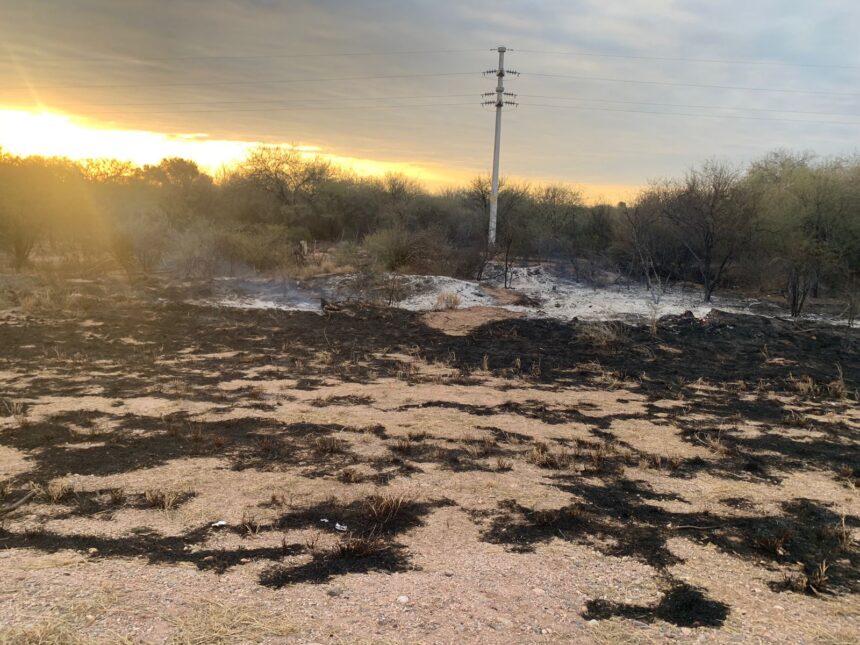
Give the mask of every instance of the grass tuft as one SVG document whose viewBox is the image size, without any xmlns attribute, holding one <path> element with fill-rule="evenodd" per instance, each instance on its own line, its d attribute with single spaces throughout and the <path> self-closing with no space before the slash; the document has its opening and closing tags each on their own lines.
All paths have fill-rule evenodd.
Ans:
<svg viewBox="0 0 860 645">
<path fill-rule="evenodd" d="M 325 436 L 325 437 L 318 437 L 314 443 L 314 447 L 317 452 L 322 455 L 327 455 L 344 453 L 346 449 L 347 443 L 345 440 L 334 437 Z"/>
<path fill-rule="evenodd" d="M 541 468 L 552 469 L 563 469 L 569 466 L 572 460 L 572 456 L 567 450 L 552 451 L 546 443 L 539 441 L 534 444 L 530 452 L 525 456 L 527 461 Z"/>
<path fill-rule="evenodd" d="M 382 528 L 396 520 L 405 507 L 409 505 L 413 500 L 405 494 L 387 493 L 377 495 L 373 495 L 366 500 L 365 506 L 368 517 L 376 527 Z"/>
<path fill-rule="evenodd" d="M 373 556 L 383 551 L 386 546 L 384 541 L 373 533 L 366 535 L 354 535 L 351 533 L 345 536 L 332 548 L 331 555 L 333 557 L 343 559 L 359 559 Z"/>
<path fill-rule="evenodd" d="M 462 302 L 462 299 L 460 295 L 452 292 L 441 292 L 437 297 L 435 305 L 435 310 L 453 310 L 458 309 Z"/>
<path fill-rule="evenodd" d="M 152 507 L 167 511 L 173 509 L 182 496 L 182 491 L 171 489 L 149 489 L 144 492 L 144 498 L 148 505 Z"/>
</svg>

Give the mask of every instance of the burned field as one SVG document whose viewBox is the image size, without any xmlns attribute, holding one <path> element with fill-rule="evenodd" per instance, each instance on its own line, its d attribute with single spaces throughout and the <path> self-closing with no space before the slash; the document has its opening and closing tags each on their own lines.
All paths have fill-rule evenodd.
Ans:
<svg viewBox="0 0 860 645">
<path fill-rule="evenodd" d="M 211 641 L 430 642 L 741 640 L 849 642 L 858 630 L 860 484 L 860 337 L 855 330 L 715 312 L 705 320 L 679 315 L 649 326 L 498 318 L 452 336 L 417 312 L 359 307 L 321 315 L 194 306 L 166 290 L 114 298 L 94 290 L 67 309 L 47 313 L 8 312 L 0 324 L 0 547 L 4 577 L 0 642 L 117 642 L 196 642 L 204 626 Z"/>
</svg>

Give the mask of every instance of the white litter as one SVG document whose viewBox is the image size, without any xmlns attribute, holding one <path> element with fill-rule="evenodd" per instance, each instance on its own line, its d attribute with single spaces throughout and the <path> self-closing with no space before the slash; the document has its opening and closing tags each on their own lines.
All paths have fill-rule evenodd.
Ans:
<svg viewBox="0 0 860 645">
<path fill-rule="evenodd" d="M 335 523 L 335 529 L 338 531 L 342 532 L 346 532 L 348 529 L 346 525 L 343 525 L 339 523 Z"/>
<path fill-rule="evenodd" d="M 320 521 L 323 523 L 329 523 L 329 520 L 325 518 L 321 519 Z"/>
<path fill-rule="evenodd" d="M 220 520 L 215 522 L 210 526 L 213 528 L 219 528 L 223 527 L 227 525 L 227 522 L 224 520 Z"/>
</svg>

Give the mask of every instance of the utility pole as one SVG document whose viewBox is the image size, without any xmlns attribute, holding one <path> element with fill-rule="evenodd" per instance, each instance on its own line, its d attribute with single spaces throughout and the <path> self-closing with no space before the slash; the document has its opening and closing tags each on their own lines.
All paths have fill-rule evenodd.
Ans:
<svg viewBox="0 0 860 645">
<path fill-rule="evenodd" d="M 488 92 L 483 96 L 491 96 L 495 95 L 495 99 L 486 101 L 482 104 L 495 106 L 495 129 L 493 162 L 489 217 L 488 246 L 492 249 L 496 241 L 496 237 L 498 206 L 500 153 L 501 123 L 503 108 L 507 105 L 511 106 L 516 104 L 510 101 L 505 100 L 505 96 L 514 97 L 515 95 L 505 92 L 504 81 L 506 74 L 518 75 L 518 73 L 510 70 L 506 71 L 504 67 L 504 58 L 507 48 L 501 45 L 497 50 L 499 56 L 497 69 L 484 72 L 488 75 L 493 74 L 497 77 L 497 84 L 495 92 Z"/>
</svg>

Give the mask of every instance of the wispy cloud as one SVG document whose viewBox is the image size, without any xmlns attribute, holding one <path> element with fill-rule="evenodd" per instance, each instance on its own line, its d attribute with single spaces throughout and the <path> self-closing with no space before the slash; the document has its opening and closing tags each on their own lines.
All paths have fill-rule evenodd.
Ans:
<svg viewBox="0 0 860 645">
<path fill-rule="evenodd" d="M 717 156 L 741 163 L 776 147 L 813 149 L 822 154 L 853 152 L 859 126 L 793 122 L 798 120 L 860 122 L 860 96 L 802 95 L 541 77 L 537 73 L 722 85 L 853 92 L 860 74 L 860 56 L 854 31 L 860 20 L 860 6 L 849 1 L 633 0 L 623 3 L 588 0 L 453 3 L 325 0 L 210 0 L 205 3 L 141 0 L 5 1 L 0 8 L 7 51 L 0 66 L 0 105 L 27 107 L 35 96 L 53 108 L 90 116 L 123 128 L 171 133 L 206 132 L 215 140 L 305 143 L 358 158 L 445 165 L 454 173 L 479 172 L 489 165 L 493 116 L 479 108 L 478 95 L 492 85 L 480 76 L 420 76 L 433 73 L 478 71 L 494 66 L 493 45 L 513 46 L 508 62 L 524 74 L 509 85 L 522 96 L 520 109 L 505 116 L 503 172 L 529 178 L 564 178 L 581 183 L 610 185 L 642 183 L 649 178 L 678 172 L 704 157 Z M 672 107 L 653 104 L 755 108 L 759 111 L 725 110 L 716 113 L 757 117 L 748 120 L 688 116 L 716 112 L 699 107 Z M 437 54 L 338 56 L 332 54 L 432 50 Z M 775 65 L 653 60 L 661 58 L 758 61 Z M 800 116 L 765 110 L 821 111 L 823 116 Z M 603 53 L 607 58 L 537 52 Z M 588 98 L 586 103 L 534 97 Z M 827 117 L 836 112 L 859 115 L 855 117 Z M 30 89 L 19 90 L 23 73 Z M 842 65 L 846 68 L 783 65 Z M 676 117 L 641 112 L 676 112 Z M 310 82 L 306 80 L 377 77 Z"/>
</svg>

